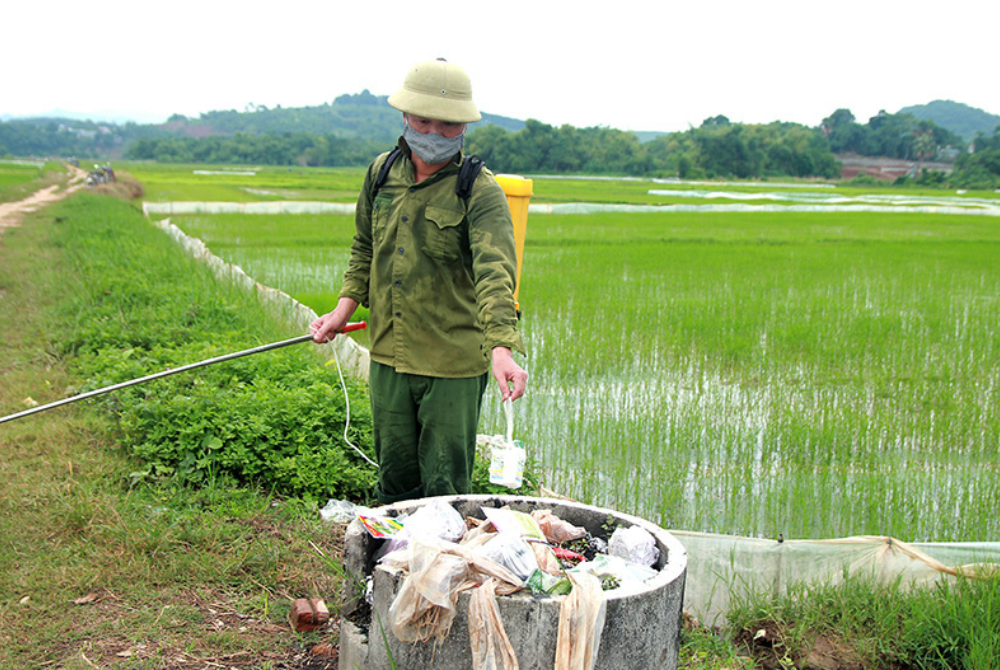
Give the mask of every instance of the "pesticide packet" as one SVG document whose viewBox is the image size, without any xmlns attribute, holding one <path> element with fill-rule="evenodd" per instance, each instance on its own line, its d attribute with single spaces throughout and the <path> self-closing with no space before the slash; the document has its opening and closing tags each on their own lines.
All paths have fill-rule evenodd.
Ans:
<svg viewBox="0 0 1000 670">
<path fill-rule="evenodd" d="M 504 402 L 507 424 L 506 438 L 493 446 L 489 471 L 490 475 L 489 479 L 490 483 L 516 489 L 522 487 L 526 458 L 526 453 L 523 442 L 512 440 L 513 424 L 513 402 L 509 400 Z"/>
<path fill-rule="evenodd" d="M 489 479 L 490 483 L 514 489 L 520 488 L 523 484 L 523 477 L 526 460 L 526 451 L 521 441 L 515 441 L 503 447 L 493 447 L 489 471 L 490 475 Z"/>
<path fill-rule="evenodd" d="M 513 510 L 483 507 L 482 510 L 486 517 L 500 533 L 506 532 L 517 534 L 526 539 L 546 542 L 545 536 L 537 522 L 531 515 Z"/>
<path fill-rule="evenodd" d="M 369 516 L 360 514 L 357 516 L 371 537 L 379 539 L 385 539 L 394 537 L 403 529 L 403 525 L 396 519 L 387 517 Z"/>
</svg>

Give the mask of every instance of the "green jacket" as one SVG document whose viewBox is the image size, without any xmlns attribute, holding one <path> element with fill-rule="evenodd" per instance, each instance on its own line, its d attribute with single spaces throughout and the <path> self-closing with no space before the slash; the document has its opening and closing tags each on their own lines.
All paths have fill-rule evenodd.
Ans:
<svg viewBox="0 0 1000 670">
<path fill-rule="evenodd" d="M 489 371 L 491 349 L 501 345 L 525 353 L 519 332 L 513 296 L 516 262 L 513 225 L 504 192 L 487 168 L 481 171 L 466 202 L 454 192 L 463 153 L 430 178 L 416 184 L 408 147 L 400 140 L 403 153 L 396 161 L 374 199 L 372 185 L 389 152 L 378 157 L 369 167 L 356 209 L 356 231 L 340 297 L 349 297 L 369 308 L 370 358 L 405 373 L 452 378 L 474 377 Z"/>
</svg>

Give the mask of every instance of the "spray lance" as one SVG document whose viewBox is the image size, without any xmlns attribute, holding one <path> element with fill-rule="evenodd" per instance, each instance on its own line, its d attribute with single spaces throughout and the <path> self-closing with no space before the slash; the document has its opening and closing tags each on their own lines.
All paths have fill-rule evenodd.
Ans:
<svg viewBox="0 0 1000 670">
<path fill-rule="evenodd" d="M 313 340 L 312 334 L 297 337 L 197 362 L 94 390 L 47 404 L 37 406 L 27 410 L 0 418 L 0 423 L 11 421 L 74 402 L 97 396 L 171 375 L 239 358 Z M 366 322 L 348 323 L 340 333 L 345 333 L 366 328 Z"/>
</svg>

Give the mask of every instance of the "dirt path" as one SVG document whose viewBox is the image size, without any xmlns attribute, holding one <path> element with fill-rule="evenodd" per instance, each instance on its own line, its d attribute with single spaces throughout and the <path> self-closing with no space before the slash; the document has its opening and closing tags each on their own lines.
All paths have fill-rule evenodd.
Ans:
<svg viewBox="0 0 1000 670">
<path fill-rule="evenodd" d="M 71 173 L 68 182 L 56 184 L 40 189 L 23 200 L 7 203 L 0 203 L 0 235 L 6 228 L 18 226 L 24 214 L 35 211 L 44 206 L 62 199 L 83 187 L 86 174 L 82 169 L 71 166 L 67 166 Z"/>
</svg>

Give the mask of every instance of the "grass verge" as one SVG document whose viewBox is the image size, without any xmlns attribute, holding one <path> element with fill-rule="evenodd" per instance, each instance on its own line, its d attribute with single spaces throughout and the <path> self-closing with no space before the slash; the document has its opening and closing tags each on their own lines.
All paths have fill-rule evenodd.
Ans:
<svg viewBox="0 0 1000 670">
<path fill-rule="evenodd" d="M 96 405 L 76 404 L 0 425 L 0 668 L 210 668 L 335 668 L 335 628 L 304 635 L 293 633 L 285 620 L 293 598 L 311 596 L 334 601 L 339 583 L 333 568 L 341 553 L 339 528 L 324 524 L 300 501 L 279 499 L 251 488 L 234 488 L 230 479 L 207 477 L 198 488 L 179 485 L 176 479 L 132 485 L 129 477 L 140 465 L 120 447 L 118 429 Z M 40 403 L 56 400 L 79 383 L 61 346 L 79 325 L 53 315 L 64 312 L 67 295 L 84 291 L 87 282 L 58 239 L 80 203 L 76 199 L 28 216 L 19 228 L 6 230 L 0 245 L 0 415 L 19 411 L 28 397 Z M 130 206 L 115 201 L 99 205 L 104 212 Z M 83 193 L 79 198 L 92 201 L 101 197 Z"/>
</svg>

